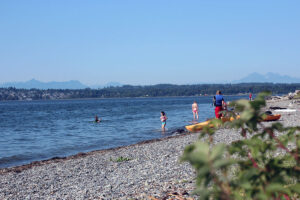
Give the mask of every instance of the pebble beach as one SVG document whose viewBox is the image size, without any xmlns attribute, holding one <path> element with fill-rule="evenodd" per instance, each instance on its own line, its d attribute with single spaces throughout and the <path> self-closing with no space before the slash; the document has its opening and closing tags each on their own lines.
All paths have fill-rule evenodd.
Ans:
<svg viewBox="0 0 300 200">
<path fill-rule="evenodd" d="M 187 133 L 166 138 L 147 141 L 132 145 L 111 149 L 78 154 L 73 156 L 62 158 L 54 158 L 49 160 L 34 162 L 30 164 L 16 167 L 0 169 L 0 199 L 155 199 L 153 198 L 162 199 L 172 193 L 187 198 L 195 198 L 192 194 L 195 182 L 194 180 L 195 172 L 189 164 L 180 162 L 180 158 L 186 145 L 194 143 L 198 138 L 200 133 Z M 292 100 L 269 100 L 266 109 L 272 106 L 296 109 L 296 112 L 274 112 L 274 114 L 282 114 L 280 122 L 287 126 L 300 126 L 300 102 Z M 217 131 L 214 137 L 216 143 L 224 143 L 229 144 L 233 141 L 241 139 L 240 133 L 236 130 L 223 128 Z M 267 124 L 273 122 L 263 122 Z"/>
</svg>

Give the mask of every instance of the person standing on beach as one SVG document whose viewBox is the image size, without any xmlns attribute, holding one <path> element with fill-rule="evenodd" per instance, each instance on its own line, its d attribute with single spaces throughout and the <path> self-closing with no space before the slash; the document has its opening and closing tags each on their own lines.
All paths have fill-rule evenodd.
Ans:
<svg viewBox="0 0 300 200">
<path fill-rule="evenodd" d="M 194 119 L 195 121 L 197 117 L 197 121 L 199 119 L 198 112 L 198 105 L 195 100 L 194 103 L 192 105 L 192 110 Z"/>
<path fill-rule="evenodd" d="M 165 129 L 166 123 L 167 118 L 165 112 L 163 111 L 161 111 L 161 115 L 160 119 L 162 123 L 162 130 L 164 133 Z"/>
<path fill-rule="evenodd" d="M 250 93 L 249 96 L 249 101 L 252 101 L 252 93 Z"/>
<path fill-rule="evenodd" d="M 215 114 L 215 117 L 219 119 L 220 117 L 221 119 L 222 114 L 220 113 L 223 109 L 222 108 L 225 104 L 225 102 L 220 90 L 219 89 L 216 93 L 216 95 L 214 97 Z"/>
</svg>

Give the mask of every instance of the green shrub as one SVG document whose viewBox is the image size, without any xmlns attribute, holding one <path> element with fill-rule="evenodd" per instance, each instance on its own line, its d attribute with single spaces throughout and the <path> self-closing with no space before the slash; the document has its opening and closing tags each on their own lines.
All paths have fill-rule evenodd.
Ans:
<svg viewBox="0 0 300 200">
<path fill-rule="evenodd" d="M 200 140 L 191 145 L 187 146 L 182 157 L 182 161 L 187 161 L 196 169 L 196 188 L 195 193 L 199 195 L 199 199 L 275 199 L 299 199 L 300 189 L 299 179 L 300 175 L 299 157 L 300 151 L 300 137 L 299 135 L 300 127 L 285 127 L 280 123 L 270 123 L 269 126 L 261 122 L 264 114 L 259 110 L 266 105 L 265 98 L 269 93 L 260 93 L 254 101 L 239 100 L 230 104 L 235 107 L 235 112 L 240 113 L 240 118 L 231 122 L 227 122 L 223 125 L 230 128 L 234 128 L 239 130 L 244 139 L 236 141 L 230 144 L 220 144 L 213 145 L 213 136 L 218 128 L 204 128 L 200 136 Z M 212 120 L 216 127 L 222 122 L 216 120 Z M 283 133 L 278 136 L 277 133 Z"/>
<path fill-rule="evenodd" d="M 110 158 L 110 161 L 117 162 L 122 162 L 132 160 L 131 158 L 128 158 L 120 156 L 121 157 L 119 157 L 115 159 Z"/>
</svg>

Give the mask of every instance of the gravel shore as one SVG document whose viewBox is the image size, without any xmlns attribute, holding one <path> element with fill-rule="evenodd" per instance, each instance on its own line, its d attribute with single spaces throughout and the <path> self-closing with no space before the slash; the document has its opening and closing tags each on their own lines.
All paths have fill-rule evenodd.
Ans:
<svg viewBox="0 0 300 200">
<path fill-rule="evenodd" d="M 191 196 L 191 193 L 194 188 L 194 179 L 195 175 L 194 171 L 189 164 L 179 162 L 185 146 L 192 143 L 197 140 L 199 133 L 194 134 L 185 134 L 172 137 L 149 141 L 119 148 L 92 152 L 60 159 L 60 158 L 37 162 L 28 165 L 12 168 L 0 169 L 0 199 L 152 199 L 149 197 L 156 197 L 160 198 L 164 197 L 169 193 L 176 192 L 184 196 Z M 282 101 L 274 101 L 270 100 L 267 107 L 273 106 L 284 107 L 298 110 L 295 112 L 283 113 L 280 122 L 287 126 L 293 126 L 300 125 L 300 103 L 290 100 Z M 235 140 L 241 139 L 239 132 L 231 129 L 219 129 L 215 136 L 215 142 L 222 142 L 228 144 Z"/>
</svg>

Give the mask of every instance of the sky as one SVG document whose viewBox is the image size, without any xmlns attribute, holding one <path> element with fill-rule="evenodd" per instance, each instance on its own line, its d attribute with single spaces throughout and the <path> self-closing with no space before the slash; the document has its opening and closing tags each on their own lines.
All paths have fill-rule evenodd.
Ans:
<svg viewBox="0 0 300 200">
<path fill-rule="evenodd" d="M 104 84 L 110 82 L 119 82 L 123 84 L 142 85 L 149 85 L 161 83 L 188 84 L 237 80 L 255 72 L 263 73 L 273 72 L 294 77 L 300 77 L 300 1 L 254 0 L 250 1 L 228 0 L 194 0 L 183 1 L 175 0 L 73 0 L 25 0 L 2 0 L 0 6 L 0 83 L 16 81 L 26 81 L 34 78 L 43 82 L 78 80 L 87 85 Z"/>
</svg>

